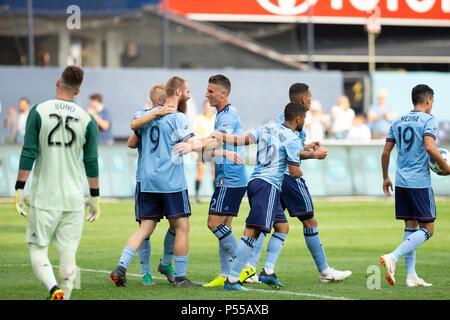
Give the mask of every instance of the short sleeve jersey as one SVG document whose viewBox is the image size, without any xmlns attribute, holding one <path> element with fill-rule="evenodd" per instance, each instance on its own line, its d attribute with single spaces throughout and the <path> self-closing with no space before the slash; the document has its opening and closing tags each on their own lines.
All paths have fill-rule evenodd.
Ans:
<svg viewBox="0 0 450 320">
<path fill-rule="evenodd" d="M 304 130 L 300 131 L 295 131 L 295 133 L 298 137 L 300 141 L 301 145 L 300 146 L 302 151 L 304 149 L 304 145 L 306 140 L 306 131 Z M 278 118 L 277 121 L 278 125 L 279 124 L 283 123 L 285 121 L 285 117 L 283 112 Z M 287 168 L 285 174 L 289 174 L 289 168 Z M 300 160 L 300 165 L 301 163 L 301 158 Z"/>
<path fill-rule="evenodd" d="M 171 148 L 178 142 L 186 141 L 194 135 L 193 131 L 186 117 L 183 113 L 178 112 L 155 118 L 137 131 L 141 139 L 142 146 L 140 164 L 138 176 L 140 180 L 142 192 L 161 193 L 171 193 L 183 191 L 188 187 L 185 176 L 183 158 L 173 153 Z M 148 111 L 153 112 L 161 108 L 161 106 Z"/>
<path fill-rule="evenodd" d="M 272 122 L 259 127 L 255 132 L 249 133 L 249 137 L 257 143 L 257 162 L 254 171 L 250 176 L 250 180 L 258 178 L 262 179 L 271 184 L 281 191 L 281 186 L 284 174 L 290 165 L 300 166 L 300 159 L 301 145 L 300 140 L 294 132 L 290 128 L 283 124 L 277 124 Z"/>
<path fill-rule="evenodd" d="M 245 165 L 238 165 L 229 161 L 223 157 L 214 157 L 215 175 L 215 182 L 217 186 L 232 187 L 246 187 L 248 183 L 248 178 Z M 235 108 L 229 104 L 216 115 L 215 130 L 229 134 L 243 135 L 243 131 L 240 120 L 240 118 Z M 244 147 L 240 146 L 238 147 L 224 144 L 223 149 L 230 150 L 239 153 L 244 159 Z"/>
<path fill-rule="evenodd" d="M 19 167 L 24 170 L 30 170 L 34 167 L 30 198 L 31 205 L 37 208 L 45 210 L 72 211 L 84 210 L 84 176 L 82 158 L 87 177 L 98 177 L 98 144 L 97 125 L 94 119 L 83 109 L 72 101 L 56 99 L 52 99 L 32 107 L 27 120 L 26 129 Z"/>
<path fill-rule="evenodd" d="M 397 153 L 397 165 L 395 182 L 396 186 L 408 188 L 427 188 L 431 187 L 431 181 L 428 162 L 429 156 L 425 149 L 424 137 L 429 136 L 436 140 L 437 130 L 437 121 L 434 116 L 420 111 L 413 110 L 394 121 L 390 128 L 386 141 L 392 141 L 396 143 Z"/>
</svg>

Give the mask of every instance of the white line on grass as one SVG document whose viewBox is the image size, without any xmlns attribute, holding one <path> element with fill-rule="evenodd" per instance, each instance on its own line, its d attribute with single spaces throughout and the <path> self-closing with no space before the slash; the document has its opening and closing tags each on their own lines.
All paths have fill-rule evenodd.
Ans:
<svg viewBox="0 0 450 320">
<path fill-rule="evenodd" d="M 290 291 L 286 291 L 282 289 L 280 290 L 271 290 L 257 289 L 245 287 L 248 291 L 252 291 L 256 292 L 287 295 L 301 296 L 315 298 L 333 300 L 355 300 L 344 297 L 339 297 L 308 293 L 294 292 Z M 81 271 L 99 273 L 110 274 L 112 271 L 94 269 L 80 268 Z M 0 265 L 0 267 L 28 267 L 32 264 L 3 264 L 5 265 Z M 127 273 L 127 276 L 138 277 L 142 277 L 142 274 Z M 154 276 L 152 274 L 152 278 L 160 280 L 166 280 L 166 277 Z M 58 268 L 56 265 L 54 268 Z"/>
</svg>

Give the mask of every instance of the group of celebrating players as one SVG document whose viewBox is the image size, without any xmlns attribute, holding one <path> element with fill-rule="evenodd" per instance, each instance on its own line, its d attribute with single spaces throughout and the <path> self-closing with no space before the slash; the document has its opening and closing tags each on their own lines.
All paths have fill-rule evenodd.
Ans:
<svg viewBox="0 0 450 320">
<path fill-rule="evenodd" d="M 151 235 L 161 218 L 167 217 L 170 226 L 164 238 L 164 251 L 157 269 L 176 287 L 222 287 L 228 290 L 245 290 L 244 282 L 263 282 L 275 288 L 284 287 L 273 271 L 290 227 L 284 211 L 302 222 L 305 241 L 316 265 L 321 282 L 341 281 L 351 276 L 352 271 L 340 271 L 329 267 L 319 235 L 312 199 L 302 175 L 301 161 L 308 159 L 326 159 L 327 149 L 318 142 L 305 143 L 304 120 L 311 103 L 311 90 L 306 83 L 293 83 L 289 89 L 289 102 L 276 120 L 244 134 L 237 109 L 229 103 L 231 83 L 226 76 L 219 74 L 209 77 L 206 93 L 210 105 L 217 110 L 214 133 L 207 138 L 197 139 L 185 115 L 190 92 L 189 82 L 179 77 L 172 77 L 163 85 L 155 85 L 150 92 L 153 107 L 138 111 L 131 123 L 132 133 L 128 140 L 128 147 L 137 148 L 139 154 L 136 174 L 135 215 L 139 226 L 126 243 L 117 266 L 110 275 L 116 286 L 127 286 L 126 276 L 127 268 L 135 256 L 139 255 L 144 285 L 154 285 L 150 271 Z M 71 107 L 56 111 L 56 99 L 34 106 L 35 122 L 28 124 L 16 188 L 16 210 L 26 216 L 24 205 L 30 203 L 29 223 L 27 233 L 33 267 L 38 279 L 46 285 L 52 299 L 69 298 L 76 272 L 75 254 L 81 235 L 80 209 L 67 208 L 80 198 L 80 169 L 74 159 L 82 153 L 91 194 L 85 203 L 90 209 L 87 221 L 95 221 L 100 215 L 98 200 L 99 192 L 96 136 L 92 129 L 92 118 L 84 117 L 85 111 L 71 101 L 81 85 L 82 71 L 79 67 L 67 67 L 57 84 L 57 98 L 76 107 L 77 116 L 67 115 Z M 408 275 L 407 286 L 430 286 L 415 273 L 415 249 L 432 235 L 436 214 L 428 167 L 428 157 L 432 157 L 444 170 L 443 175 L 449 175 L 450 169 L 435 146 L 436 119 L 430 114 L 434 98 L 432 89 L 425 85 L 417 85 L 412 92 L 414 117 L 403 117 L 393 123 L 382 157 L 384 191 L 389 197 L 392 184 L 387 173 L 390 153 L 396 143 L 398 154 L 396 185 L 396 218 L 405 220 L 405 239 L 396 250 L 381 257 L 380 261 L 386 268 L 386 279 L 394 286 L 395 262 L 404 256 Z M 182 156 L 193 151 L 200 153 L 202 159 L 214 159 L 215 189 L 209 205 L 208 226 L 219 242 L 220 274 L 210 282 L 203 285 L 188 279 L 186 273 L 189 256 L 189 219 L 191 212 Z M 73 180 L 74 199 L 67 199 L 61 176 L 52 178 L 54 200 L 64 205 L 46 205 L 50 200 L 39 199 L 40 192 L 51 189 L 50 182 L 41 187 L 39 176 L 51 174 L 42 168 L 47 166 L 54 171 L 76 167 L 69 171 L 69 178 Z M 46 254 L 49 242 L 54 242 L 60 250 L 61 258 L 71 252 L 59 274 L 66 280 L 57 285 Z M 232 230 L 232 219 L 238 215 L 241 202 L 246 192 L 250 206 L 243 235 L 238 242 Z M 244 163 L 243 146 L 257 143 L 257 162 L 253 172 L 248 178 Z M 76 225 L 62 229 L 63 222 L 46 226 L 45 221 L 64 220 L 55 211 L 77 215 Z M 255 268 L 261 253 L 266 234 L 270 234 L 263 271 L 257 277 Z M 25 196 L 23 189 L 35 158 L 39 164 L 35 169 L 30 200 Z M 62 168 L 54 162 L 62 156 L 67 164 Z M 55 121 L 65 121 L 65 127 L 55 126 Z M 414 143 L 407 134 L 417 137 Z"/>
</svg>

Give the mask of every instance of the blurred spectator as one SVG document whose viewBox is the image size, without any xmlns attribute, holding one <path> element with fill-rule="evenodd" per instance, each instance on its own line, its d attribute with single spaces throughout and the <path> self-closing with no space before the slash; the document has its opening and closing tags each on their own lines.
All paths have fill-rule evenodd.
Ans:
<svg viewBox="0 0 450 320">
<path fill-rule="evenodd" d="M 346 139 L 351 126 L 352 126 L 352 122 L 355 116 L 355 112 L 350 106 L 350 102 L 347 96 L 343 96 L 339 97 L 337 105 L 333 106 L 331 110 L 331 115 L 333 122 L 332 130 L 333 138 L 340 139 Z"/>
<path fill-rule="evenodd" d="M 111 117 L 109 112 L 104 106 L 103 102 L 103 98 L 101 94 L 92 94 L 90 97 L 90 106 L 86 111 L 93 116 L 97 123 L 99 129 L 98 134 L 98 143 L 101 144 L 109 144 L 109 145 L 114 143 L 114 138 L 112 134 L 111 125 Z"/>
<path fill-rule="evenodd" d="M 377 104 L 369 107 L 368 117 L 369 125 L 371 129 L 373 139 L 382 139 L 386 137 L 391 124 L 395 120 L 397 113 L 386 103 L 388 94 L 386 89 L 381 89 L 378 93 L 377 100 Z"/>
<path fill-rule="evenodd" d="M 18 115 L 14 106 L 10 106 L 4 123 L 5 133 L 4 143 L 12 143 L 16 142 L 16 138 L 18 129 Z"/>
<path fill-rule="evenodd" d="M 348 139 L 351 140 L 363 142 L 369 142 L 371 139 L 371 131 L 369 127 L 366 123 L 366 119 L 364 115 L 362 114 L 357 114 L 354 119 L 348 135 Z"/>
<path fill-rule="evenodd" d="M 18 131 L 17 133 L 16 142 L 23 145 L 26 126 L 26 122 L 28 117 L 30 104 L 28 99 L 24 97 L 19 100 L 18 106 L 19 108 L 19 112 L 17 122 L 17 127 Z"/>
<path fill-rule="evenodd" d="M 450 142 L 450 121 L 444 121 L 439 124 L 439 128 L 438 130 L 436 144 L 442 143 L 449 144 Z"/>
<path fill-rule="evenodd" d="M 307 113 L 305 121 L 306 137 L 307 142 L 316 141 L 322 142 L 324 140 L 326 131 L 331 125 L 331 120 L 329 115 L 325 113 L 320 102 L 316 100 L 311 101 L 311 105 L 310 109 Z"/>
<path fill-rule="evenodd" d="M 211 107 L 208 100 L 206 100 L 203 105 L 204 113 L 197 115 L 194 119 L 194 124 L 193 128 L 195 136 L 200 139 L 208 137 L 214 131 L 215 119 L 214 108 Z M 197 153 L 193 153 L 194 157 L 197 161 L 197 174 L 195 184 L 196 202 L 199 202 L 199 192 L 201 181 L 202 181 L 206 165 L 206 163 L 201 155 Z M 211 161 L 212 181 L 214 184 L 214 163 Z"/>
</svg>

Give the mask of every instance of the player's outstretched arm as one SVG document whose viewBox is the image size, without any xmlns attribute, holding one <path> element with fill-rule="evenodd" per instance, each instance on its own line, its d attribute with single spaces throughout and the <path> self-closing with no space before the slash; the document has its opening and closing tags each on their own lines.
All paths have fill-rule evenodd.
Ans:
<svg viewBox="0 0 450 320">
<path fill-rule="evenodd" d="M 216 139 L 220 142 L 230 145 L 236 146 L 240 146 L 252 144 L 258 143 L 248 135 L 238 136 L 240 135 L 229 134 L 218 131 L 215 131 L 211 136 L 211 137 Z"/>
<path fill-rule="evenodd" d="M 434 160 L 440 165 L 443 170 L 443 172 L 438 175 L 443 175 L 445 176 L 450 174 L 450 167 L 443 158 L 435 144 L 435 141 L 433 137 L 429 136 L 424 136 L 424 140 L 425 148 L 430 157 Z"/>
<path fill-rule="evenodd" d="M 383 150 L 381 160 L 382 164 L 383 182 L 383 191 L 387 196 L 391 196 L 391 192 L 393 191 L 393 186 L 392 182 L 389 177 L 388 171 L 389 167 L 390 157 L 392 150 L 395 144 L 395 141 L 387 141 Z"/>
<path fill-rule="evenodd" d="M 178 110 L 172 105 L 164 105 L 164 106 L 157 110 L 156 111 L 147 113 L 138 118 L 135 119 L 131 122 L 130 127 L 133 131 L 138 129 L 142 127 L 146 124 L 150 122 L 159 116 L 163 116 L 170 113 L 174 113 Z"/>
</svg>

